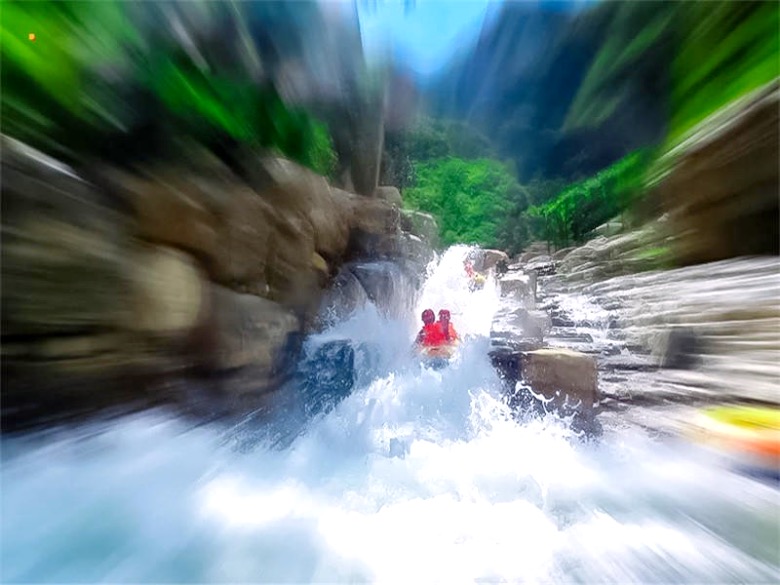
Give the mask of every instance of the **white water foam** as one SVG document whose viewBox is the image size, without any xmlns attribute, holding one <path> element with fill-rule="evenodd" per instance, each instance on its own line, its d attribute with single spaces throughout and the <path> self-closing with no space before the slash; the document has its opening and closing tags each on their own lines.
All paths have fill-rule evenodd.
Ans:
<svg viewBox="0 0 780 585">
<path fill-rule="evenodd" d="M 338 583 L 613 582 L 776 582 L 778 489 L 732 473 L 682 443 L 660 444 L 632 430 L 601 444 L 581 444 L 565 424 L 552 418 L 517 424 L 499 398 L 497 379 L 487 357 L 490 308 L 496 301 L 493 285 L 469 294 L 462 277 L 462 247 L 446 252 L 422 292 L 418 309 L 450 307 L 457 329 L 472 336 L 455 363 L 439 372 L 421 367 L 406 351 L 415 333 L 409 323 L 395 325 L 368 311 L 324 334 L 338 338 L 346 334 L 373 340 L 393 355 L 391 372 L 369 382 L 312 423 L 287 449 L 233 450 L 228 435 L 213 427 L 191 429 L 160 414 L 150 413 L 69 434 L 3 441 L 2 496 L 2 582 L 21 582 Z"/>
</svg>

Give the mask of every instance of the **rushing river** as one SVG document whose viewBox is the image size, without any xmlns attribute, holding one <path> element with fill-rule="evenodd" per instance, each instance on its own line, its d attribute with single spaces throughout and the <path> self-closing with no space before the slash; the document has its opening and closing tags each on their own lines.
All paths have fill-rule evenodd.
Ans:
<svg viewBox="0 0 780 585">
<path fill-rule="evenodd" d="M 403 321 L 387 320 L 371 307 L 320 336 L 324 339 L 343 337 L 374 342 L 381 348 L 381 367 L 335 408 L 308 421 L 305 431 L 283 448 L 258 443 L 237 448 L 236 431 L 215 426 L 190 427 L 159 411 L 73 430 L 2 440 L 2 582 L 66 583 L 345 582 L 408 583 L 540 582 L 759 583 L 780 581 L 778 566 L 780 503 L 777 486 L 732 472 L 716 458 L 678 440 L 650 438 L 639 429 L 605 433 L 600 441 L 584 441 L 555 418 L 516 423 L 500 400 L 498 381 L 487 357 L 489 324 L 498 301 L 494 285 L 470 294 L 462 277 L 464 247 L 450 249 L 429 275 L 414 315 Z M 422 368 L 408 353 L 422 308 L 451 308 L 456 329 L 468 338 L 458 359 L 440 372 Z"/>
</svg>

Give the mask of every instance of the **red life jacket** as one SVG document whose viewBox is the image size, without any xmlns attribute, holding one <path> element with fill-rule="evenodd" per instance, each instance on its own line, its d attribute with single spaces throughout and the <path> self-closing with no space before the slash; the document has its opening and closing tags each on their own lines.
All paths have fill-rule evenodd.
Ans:
<svg viewBox="0 0 780 585">
<path fill-rule="evenodd" d="M 445 344 L 446 340 L 438 323 L 431 323 L 423 326 L 421 333 L 422 335 L 422 345 L 429 347 L 437 346 Z"/>
<path fill-rule="evenodd" d="M 453 326 L 451 322 L 448 323 L 448 328 L 446 334 L 442 323 L 440 321 L 436 323 L 438 329 L 438 333 L 442 340 L 442 343 L 446 344 L 454 341 L 458 340 L 458 335 Z"/>
</svg>

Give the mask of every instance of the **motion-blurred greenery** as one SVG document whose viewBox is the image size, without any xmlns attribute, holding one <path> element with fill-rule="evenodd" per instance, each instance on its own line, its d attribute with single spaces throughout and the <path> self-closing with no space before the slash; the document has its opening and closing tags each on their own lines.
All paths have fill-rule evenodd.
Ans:
<svg viewBox="0 0 780 585">
<path fill-rule="evenodd" d="M 542 220 L 535 223 L 538 235 L 559 246 L 564 246 L 581 241 L 589 232 L 626 209 L 642 194 L 644 179 L 655 154 L 651 149 L 633 153 L 588 179 L 573 184 L 564 189 L 557 197 L 545 204 L 532 207 L 528 211 L 529 216 Z"/>
<path fill-rule="evenodd" d="M 288 107 L 272 87 L 253 82 L 249 73 L 240 71 L 228 77 L 214 71 L 218 68 L 195 66 L 185 50 L 168 37 L 149 43 L 149 36 L 133 15 L 139 5 L 131 3 L 58 1 L 54 2 L 4 2 L 2 14 L 2 114 L 5 133 L 72 162 L 85 154 L 102 154 L 106 142 L 126 140 L 137 126 L 153 125 L 164 132 L 175 132 L 201 140 L 209 145 L 224 139 L 275 150 L 325 175 L 334 167 L 335 155 L 327 128 L 304 111 Z M 132 156 L 133 149 L 117 149 L 119 155 Z"/>
<path fill-rule="evenodd" d="M 564 128 L 598 126 L 637 96 L 632 90 L 649 82 L 669 91 L 670 95 L 659 94 L 656 99 L 667 99 L 670 116 L 667 143 L 675 143 L 696 124 L 728 103 L 780 76 L 780 3 L 773 1 L 748 1 L 741 2 L 725 1 L 701 2 L 637 2 L 605 3 L 594 8 L 594 14 L 607 22 L 607 32 L 569 109 Z"/>
<path fill-rule="evenodd" d="M 728 103 L 780 76 L 780 3 L 773 1 L 760 2 L 681 2 L 681 11 L 676 24 L 679 28 L 679 47 L 672 64 L 673 83 L 672 88 L 672 112 L 670 142 L 675 142 L 696 124 Z"/>
</svg>

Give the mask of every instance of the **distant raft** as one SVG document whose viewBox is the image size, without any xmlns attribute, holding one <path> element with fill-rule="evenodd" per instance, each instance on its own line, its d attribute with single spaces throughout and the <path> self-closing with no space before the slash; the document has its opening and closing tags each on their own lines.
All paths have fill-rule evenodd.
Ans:
<svg viewBox="0 0 780 585">
<path fill-rule="evenodd" d="M 476 273 L 469 279 L 469 290 L 473 292 L 473 291 L 480 290 L 484 287 L 486 281 L 486 277 L 480 273 Z"/>
<path fill-rule="evenodd" d="M 720 406 L 703 410 L 693 419 L 686 433 L 690 439 L 725 454 L 740 467 L 768 474 L 774 477 L 780 477 L 780 408 L 744 406 Z"/>
</svg>

